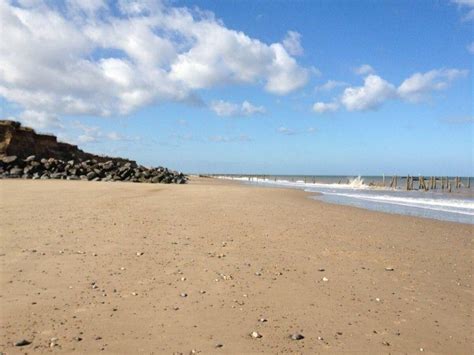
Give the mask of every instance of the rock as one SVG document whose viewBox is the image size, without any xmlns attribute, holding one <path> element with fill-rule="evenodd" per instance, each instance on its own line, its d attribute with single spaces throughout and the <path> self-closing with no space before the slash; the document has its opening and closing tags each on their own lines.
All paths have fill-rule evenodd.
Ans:
<svg viewBox="0 0 474 355">
<path fill-rule="evenodd" d="M 324 277 L 322 279 L 323 282 L 327 282 L 330 280 L 328 278 Z"/>
<path fill-rule="evenodd" d="M 17 160 L 17 156 L 13 155 L 11 156 L 6 156 L 2 158 L 2 162 L 6 164 L 10 164 L 15 162 Z"/>
<path fill-rule="evenodd" d="M 185 292 L 181 293 L 180 292 L 180 296 L 184 298 L 188 296 L 187 293 L 183 293 Z"/>
<path fill-rule="evenodd" d="M 385 271 L 394 271 L 394 268 L 392 267 L 385 267 Z"/>
<path fill-rule="evenodd" d="M 215 344 L 215 348 L 222 348 L 223 346 L 224 345 L 220 343 L 216 343 L 218 344 Z"/>
<path fill-rule="evenodd" d="M 262 338 L 262 336 L 259 332 L 255 331 L 253 331 L 250 335 L 254 338 Z"/>
<path fill-rule="evenodd" d="M 260 317 L 259 322 L 263 322 L 262 323 L 269 321 L 265 318 L 261 318 Z"/>
<path fill-rule="evenodd" d="M 58 142 L 56 136 L 36 134 L 31 128 L 22 127 L 19 122 L 0 120 L 0 162 L 0 178 L 52 179 L 100 181 L 125 181 L 145 183 L 171 183 L 184 184 L 189 179 L 184 174 L 161 167 L 149 168 L 136 164 L 136 162 L 120 158 L 101 157 L 81 151 L 76 146 L 65 143 Z M 11 140 L 7 137 L 17 137 Z"/>
<path fill-rule="evenodd" d="M 89 180 L 89 181 L 95 178 L 96 177 L 96 173 L 92 171 L 88 173 L 87 174 L 87 180 Z"/>
<path fill-rule="evenodd" d="M 305 338 L 301 333 L 295 333 L 290 336 L 292 340 L 301 340 Z"/>
<path fill-rule="evenodd" d="M 18 347 L 30 345 L 32 342 L 28 340 L 24 339 L 22 339 L 14 343 L 14 346 Z"/>
</svg>

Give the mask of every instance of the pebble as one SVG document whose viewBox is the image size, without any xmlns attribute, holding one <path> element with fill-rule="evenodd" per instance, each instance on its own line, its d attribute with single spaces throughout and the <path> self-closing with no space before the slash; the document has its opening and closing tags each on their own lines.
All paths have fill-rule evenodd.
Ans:
<svg viewBox="0 0 474 355">
<path fill-rule="evenodd" d="M 187 297 L 188 296 L 186 292 L 185 294 L 184 292 L 179 295 L 182 297 Z"/>
<path fill-rule="evenodd" d="M 323 272 L 326 270 L 323 268 L 319 268 L 318 270 L 319 272 Z"/>
<path fill-rule="evenodd" d="M 139 256 L 140 256 L 144 254 L 144 252 L 137 252 L 136 255 Z"/>
<path fill-rule="evenodd" d="M 215 348 L 222 348 L 223 346 L 223 344 L 219 343 L 218 342 L 215 346 Z"/>
<path fill-rule="evenodd" d="M 74 340 L 79 342 L 83 340 L 82 338 L 77 336 L 78 337 L 73 337 L 73 341 Z"/>
<path fill-rule="evenodd" d="M 291 335 L 291 339 L 294 340 L 300 340 L 304 339 L 304 336 L 302 334 L 298 333 L 295 333 Z"/>
<path fill-rule="evenodd" d="M 20 340 L 14 343 L 14 346 L 18 347 L 25 346 L 26 346 L 32 343 L 32 342 L 25 339 L 21 339 L 23 340 Z"/>
<path fill-rule="evenodd" d="M 251 334 L 252 337 L 255 338 L 261 338 L 262 336 L 261 334 L 256 331 L 253 331 Z"/>
<path fill-rule="evenodd" d="M 265 318 L 261 318 L 260 317 L 259 322 L 263 322 L 262 323 L 269 321 Z"/>
<path fill-rule="evenodd" d="M 261 272 L 255 272 L 256 277 L 257 276 L 261 276 Z"/>
<path fill-rule="evenodd" d="M 385 271 L 394 271 L 394 268 L 392 267 L 385 267 Z"/>
<path fill-rule="evenodd" d="M 329 279 L 325 277 L 324 278 L 323 276 L 322 281 L 325 282 L 329 281 Z"/>
</svg>

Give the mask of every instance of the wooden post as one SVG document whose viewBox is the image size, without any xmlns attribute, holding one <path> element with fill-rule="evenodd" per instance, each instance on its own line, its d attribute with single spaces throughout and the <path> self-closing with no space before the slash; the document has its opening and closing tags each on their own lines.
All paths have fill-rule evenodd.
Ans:
<svg viewBox="0 0 474 355">
<path fill-rule="evenodd" d="M 385 174 L 383 174 L 383 182 L 382 183 L 384 188 L 385 186 Z"/>
<path fill-rule="evenodd" d="M 448 192 L 451 193 L 452 192 L 451 183 L 448 179 Z"/>
<path fill-rule="evenodd" d="M 407 174 L 406 183 L 406 190 L 408 191 L 410 187 L 410 182 L 409 184 L 410 180 L 410 176 L 408 175 Z"/>
<path fill-rule="evenodd" d="M 470 189 L 470 177 L 468 177 L 467 188 Z"/>
</svg>

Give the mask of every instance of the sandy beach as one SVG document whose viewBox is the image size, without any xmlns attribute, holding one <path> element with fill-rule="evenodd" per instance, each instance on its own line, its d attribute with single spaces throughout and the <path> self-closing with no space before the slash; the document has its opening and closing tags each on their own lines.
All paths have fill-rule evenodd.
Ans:
<svg viewBox="0 0 474 355">
<path fill-rule="evenodd" d="M 6 354 L 60 352 L 131 354 L 136 353 L 283 353 L 351 352 L 370 353 L 433 353 L 470 354 L 473 347 L 472 239 L 474 226 L 369 211 L 314 201 L 303 191 L 254 187 L 211 179 L 192 178 L 188 185 L 165 185 L 68 181 L 0 180 L 1 283 L 0 288 L 1 318 L 0 350 Z M 19 347 L 12 345 L 22 339 L 30 341 L 30 345 Z M 295 341 L 289 337 L 297 332 L 305 338 Z M 257 332 L 261 338 L 251 337 L 251 332 Z"/>
</svg>

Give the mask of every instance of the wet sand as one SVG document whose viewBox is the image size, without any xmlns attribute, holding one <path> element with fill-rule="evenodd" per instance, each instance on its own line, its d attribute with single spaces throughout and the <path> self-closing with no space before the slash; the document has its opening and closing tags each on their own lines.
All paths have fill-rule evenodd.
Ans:
<svg viewBox="0 0 474 355">
<path fill-rule="evenodd" d="M 210 179 L 193 179 L 189 185 L 167 185 L 93 182 L 0 180 L 1 283 L 0 288 L 1 323 L 0 328 L 0 351 L 8 353 L 64 352 L 129 354 L 136 353 L 284 353 L 293 352 L 310 354 L 318 352 L 407 353 L 427 352 L 470 354 L 473 347 L 472 239 L 474 226 L 369 211 L 314 201 L 303 191 L 254 187 Z M 16 348 L 13 343 L 22 339 L 31 341 L 30 345 Z M 291 340 L 290 335 L 297 332 L 305 336 L 303 340 Z M 261 334 L 261 338 L 250 337 L 253 330 Z"/>
</svg>

